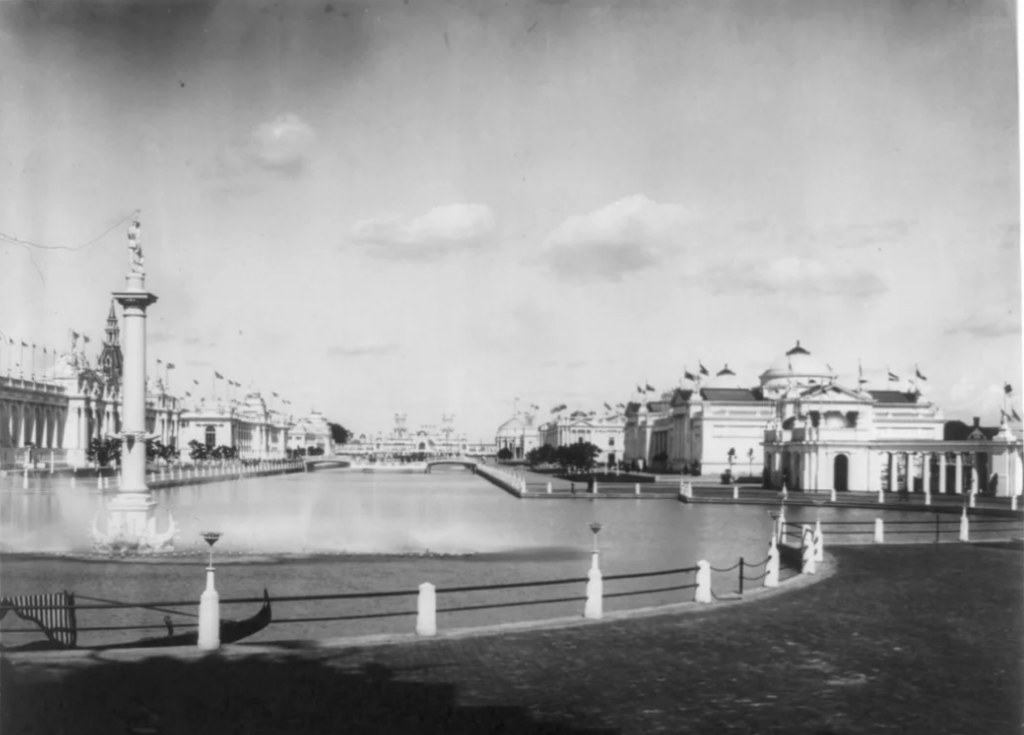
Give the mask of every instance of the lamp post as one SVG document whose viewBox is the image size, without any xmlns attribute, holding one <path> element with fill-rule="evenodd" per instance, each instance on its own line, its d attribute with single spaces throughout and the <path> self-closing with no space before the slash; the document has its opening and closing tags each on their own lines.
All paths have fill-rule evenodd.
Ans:
<svg viewBox="0 0 1024 735">
<path fill-rule="evenodd" d="M 598 546 L 597 541 L 598 534 L 601 530 L 603 526 L 600 522 L 596 522 L 589 523 L 589 527 L 593 534 L 593 540 L 594 544 L 592 553 L 595 555 L 599 554 Z M 595 563 L 596 565 L 596 558 Z"/>
<path fill-rule="evenodd" d="M 200 598 L 199 621 L 198 648 L 205 651 L 218 650 L 220 643 L 219 597 L 214 585 L 213 547 L 222 534 L 218 532 L 202 532 L 201 535 L 209 545 L 210 549 L 209 565 L 207 569 L 206 588 Z"/>
<path fill-rule="evenodd" d="M 593 534 L 594 544 L 592 555 L 592 566 L 588 573 L 587 594 L 584 613 L 584 617 L 591 619 L 601 619 L 603 615 L 603 584 L 602 575 L 598 565 L 598 555 L 597 536 L 602 527 L 601 523 L 595 521 L 590 523 L 589 527 Z"/>
</svg>

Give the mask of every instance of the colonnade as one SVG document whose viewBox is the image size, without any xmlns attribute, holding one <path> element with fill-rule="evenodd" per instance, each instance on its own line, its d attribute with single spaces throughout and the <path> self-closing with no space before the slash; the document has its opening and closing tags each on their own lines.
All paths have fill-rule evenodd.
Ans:
<svg viewBox="0 0 1024 735">
<path fill-rule="evenodd" d="M 896 492 L 905 489 L 909 492 L 944 494 L 989 494 L 1003 496 L 1021 493 L 1023 460 L 1020 447 L 995 444 L 990 448 L 957 449 L 953 451 L 853 449 L 812 447 L 803 452 L 793 448 L 781 450 L 768 449 L 764 454 L 765 486 L 780 489 L 784 484 L 790 491 L 844 490 Z"/>
</svg>

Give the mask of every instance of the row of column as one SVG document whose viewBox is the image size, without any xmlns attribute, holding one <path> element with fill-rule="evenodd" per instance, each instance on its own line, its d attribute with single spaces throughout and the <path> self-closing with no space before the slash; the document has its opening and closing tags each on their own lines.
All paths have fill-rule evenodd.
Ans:
<svg viewBox="0 0 1024 735">
<path fill-rule="evenodd" d="M 25 447 L 29 442 L 38 447 L 50 449 L 62 447 L 63 427 L 66 420 L 66 409 L 58 406 L 35 406 L 25 403 L 10 403 L 0 411 L 0 446 L 19 448 Z"/>
</svg>

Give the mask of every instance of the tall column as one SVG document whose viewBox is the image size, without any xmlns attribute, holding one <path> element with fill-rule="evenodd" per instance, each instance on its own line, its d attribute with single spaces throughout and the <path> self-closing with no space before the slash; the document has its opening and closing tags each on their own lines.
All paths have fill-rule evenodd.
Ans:
<svg viewBox="0 0 1024 735">
<path fill-rule="evenodd" d="M 146 325 L 146 309 L 158 300 L 156 296 L 146 291 L 143 274 L 134 270 L 127 277 L 127 290 L 112 294 L 124 310 L 122 350 L 124 354 L 121 396 L 122 400 L 122 480 L 117 497 L 107 506 L 110 512 L 109 533 L 131 539 L 139 539 L 145 536 L 154 505 L 146 481 Z"/>
<path fill-rule="evenodd" d="M 931 460 L 931 453 L 926 453 L 922 455 L 922 489 L 924 493 L 929 494 L 931 491 L 931 472 L 930 468 Z"/>
<path fill-rule="evenodd" d="M 947 482 L 946 459 L 946 452 L 939 452 L 939 464 L 938 468 L 939 474 L 939 493 L 944 495 L 947 491 Z"/>
<path fill-rule="evenodd" d="M 914 492 L 914 482 L 916 474 L 916 453 L 907 452 L 906 471 L 906 486 L 908 494 Z"/>
<path fill-rule="evenodd" d="M 955 485 L 954 490 L 955 494 L 962 494 L 963 488 L 963 458 L 961 452 L 955 452 Z"/>
</svg>

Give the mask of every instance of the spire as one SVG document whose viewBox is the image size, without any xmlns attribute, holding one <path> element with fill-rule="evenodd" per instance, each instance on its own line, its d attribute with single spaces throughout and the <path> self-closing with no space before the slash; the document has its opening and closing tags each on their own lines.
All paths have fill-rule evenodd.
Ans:
<svg viewBox="0 0 1024 735">
<path fill-rule="evenodd" d="M 106 326 L 106 339 L 103 345 L 119 346 L 119 325 L 117 319 L 114 300 L 112 298 Z"/>
</svg>

